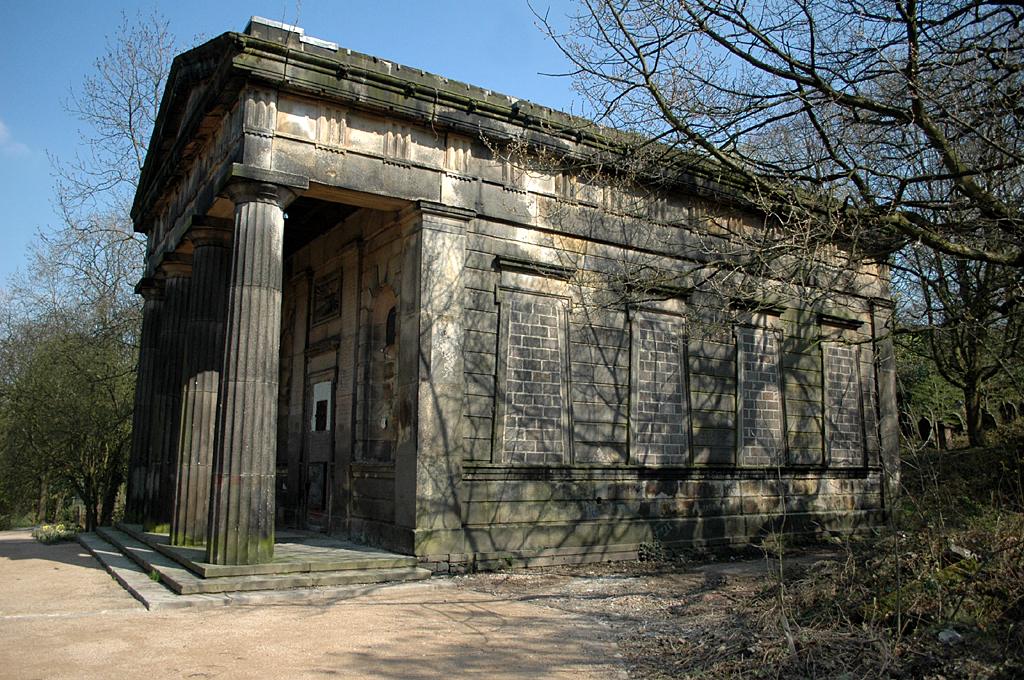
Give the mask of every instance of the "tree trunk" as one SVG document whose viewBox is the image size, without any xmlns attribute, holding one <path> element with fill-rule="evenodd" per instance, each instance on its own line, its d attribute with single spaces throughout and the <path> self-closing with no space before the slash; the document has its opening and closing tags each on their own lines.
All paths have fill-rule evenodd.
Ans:
<svg viewBox="0 0 1024 680">
<path fill-rule="evenodd" d="M 969 445 L 973 447 L 979 447 L 984 445 L 984 434 L 981 395 L 975 380 L 967 380 L 963 390 L 965 401 L 966 423 Z"/>
<path fill-rule="evenodd" d="M 82 494 L 82 498 L 85 508 L 85 531 L 94 531 L 98 525 L 98 500 L 95 493 L 91 493 Z"/>
<path fill-rule="evenodd" d="M 85 531 L 93 531 L 98 527 L 97 516 L 97 508 L 95 502 L 87 502 L 85 506 L 86 514 Z"/>
<path fill-rule="evenodd" d="M 37 508 L 37 523 L 42 524 L 46 522 L 46 514 L 48 502 L 48 484 L 46 476 L 42 476 L 40 479 L 40 485 L 39 500 Z"/>
<path fill-rule="evenodd" d="M 54 521 L 62 521 L 63 517 L 65 497 L 66 493 L 62 492 L 55 498 L 53 515 Z"/>
<path fill-rule="evenodd" d="M 118 495 L 123 481 L 120 466 L 115 466 L 115 468 L 109 475 L 105 482 L 105 486 L 99 518 L 101 525 L 106 526 L 111 525 Z"/>
</svg>

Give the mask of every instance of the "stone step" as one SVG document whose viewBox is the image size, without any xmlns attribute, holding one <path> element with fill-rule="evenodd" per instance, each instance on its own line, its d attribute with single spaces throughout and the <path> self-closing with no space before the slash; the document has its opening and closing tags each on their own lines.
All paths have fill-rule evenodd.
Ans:
<svg viewBox="0 0 1024 680">
<path fill-rule="evenodd" d="M 114 579 L 149 610 L 162 610 L 188 608 L 211 608 L 236 604 L 251 605 L 322 605 L 341 601 L 365 594 L 369 588 L 381 587 L 379 582 L 373 581 L 369 583 L 326 587 L 215 593 L 186 595 L 180 595 L 170 590 L 159 580 L 153 580 L 148 572 L 96 533 L 82 533 L 78 538 L 80 544 L 95 557 Z"/>
<path fill-rule="evenodd" d="M 202 578 L 147 544 L 120 530 L 106 527 L 97 530 L 98 534 L 133 560 L 148 574 L 155 573 L 163 584 L 172 591 L 181 595 L 205 594 L 334 586 L 418 580 L 429 578 L 431 571 L 417 567 L 407 567 L 360 569 L 356 568 L 328 571 L 295 572 Z"/>
<path fill-rule="evenodd" d="M 205 552 L 204 548 L 173 546 L 169 544 L 167 535 L 145 532 L 141 526 L 119 523 L 116 528 L 188 569 L 200 577 L 211 578 L 234 576 L 278 575 L 296 572 L 391 569 L 402 567 L 416 567 L 418 563 L 414 556 L 400 555 L 352 543 L 325 538 L 282 543 L 275 547 L 276 557 L 271 563 L 244 565 L 218 565 L 205 562 Z"/>
<path fill-rule="evenodd" d="M 173 560 L 154 550 L 148 545 L 124 532 L 110 527 L 100 527 L 95 530 L 100 537 L 112 545 L 137 564 L 145 573 L 158 580 L 176 594 L 194 594 L 203 592 L 194 585 L 202 580 Z"/>
<path fill-rule="evenodd" d="M 213 596 L 207 595 L 181 596 L 171 591 L 160 582 L 151 578 L 150 574 L 114 546 L 95 533 L 80 533 L 77 538 L 79 543 L 92 555 L 97 559 L 104 568 L 120 585 L 149 610 L 174 609 L 218 605 Z"/>
</svg>

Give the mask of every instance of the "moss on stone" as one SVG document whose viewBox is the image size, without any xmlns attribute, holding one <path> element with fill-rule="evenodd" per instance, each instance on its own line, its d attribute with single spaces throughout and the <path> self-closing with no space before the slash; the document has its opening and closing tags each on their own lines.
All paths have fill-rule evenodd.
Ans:
<svg viewBox="0 0 1024 680">
<path fill-rule="evenodd" d="M 258 555 L 265 558 L 259 561 L 270 561 L 273 557 L 274 537 L 272 533 L 269 537 L 261 538 L 258 543 Z"/>
</svg>

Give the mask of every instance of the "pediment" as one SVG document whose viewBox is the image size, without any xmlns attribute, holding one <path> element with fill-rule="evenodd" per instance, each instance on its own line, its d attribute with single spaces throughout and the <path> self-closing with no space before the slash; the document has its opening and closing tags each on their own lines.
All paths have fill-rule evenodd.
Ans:
<svg viewBox="0 0 1024 680">
<path fill-rule="evenodd" d="M 232 73 L 232 54 L 237 51 L 235 34 L 226 33 L 175 58 L 167 80 L 132 209 L 132 217 L 137 221 L 156 197 L 168 177 L 183 174 L 183 167 L 190 163 L 195 152 L 213 131 L 214 125 L 209 118 L 233 103 L 244 80 Z"/>
</svg>

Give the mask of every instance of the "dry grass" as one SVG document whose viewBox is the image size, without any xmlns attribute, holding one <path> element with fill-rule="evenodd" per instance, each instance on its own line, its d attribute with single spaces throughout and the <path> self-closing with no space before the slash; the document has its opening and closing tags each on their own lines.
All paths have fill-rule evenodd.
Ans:
<svg viewBox="0 0 1024 680">
<path fill-rule="evenodd" d="M 464 577 L 466 586 L 599 618 L 608 623 L 618 642 L 631 678 L 1024 678 L 1024 518 L 1020 480 L 1021 449 L 1018 443 L 988 449 L 947 453 L 923 452 L 907 457 L 904 473 L 905 492 L 892 526 L 868 537 L 835 542 L 828 551 L 787 548 L 782 541 L 782 560 L 769 553 L 763 559 L 691 561 L 655 555 L 647 562 L 557 567 Z M 960 640 L 950 645 L 938 639 L 953 630 Z"/>
<path fill-rule="evenodd" d="M 902 504 L 889 529 L 869 538 L 844 542 L 839 559 L 796 570 L 762 590 L 758 596 L 764 629 L 787 641 L 786 649 L 777 649 L 770 661 L 773 677 L 879 677 L 1008 678 L 1024 676 L 1024 498 L 1021 492 L 1021 447 L 1011 442 L 999 447 L 951 452 L 920 451 L 905 458 Z"/>
</svg>

